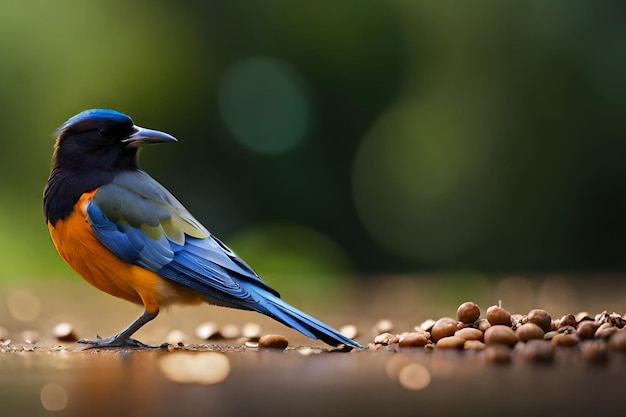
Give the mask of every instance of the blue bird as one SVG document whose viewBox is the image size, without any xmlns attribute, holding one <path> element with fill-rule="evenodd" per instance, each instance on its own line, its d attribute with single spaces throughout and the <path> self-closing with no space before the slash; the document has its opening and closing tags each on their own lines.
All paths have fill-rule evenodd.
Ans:
<svg viewBox="0 0 626 417">
<path fill-rule="evenodd" d="M 145 311 L 126 328 L 112 337 L 78 341 L 94 347 L 147 346 L 130 337 L 139 329 L 157 316 L 161 307 L 173 304 L 195 304 L 203 302 L 262 313 L 314 339 L 318 339 L 332 346 L 363 347 L 331 327 L 284 302 L 276 291 L 266 284 L 245 262 L 194 218 L 171 193 L 138 166 L 137 151 L 143 146 L 177 141 L 174 137 L 162 132 L 136 126 L 130 117 L 115 110 L 93 109 L 81 112 L 68 120 L 57 131 L 51 171 L 44 193 L 44 210 L 50 235 L 60 256 L 89 283 L 104 292 L 143 306 Z"/>
</svg>

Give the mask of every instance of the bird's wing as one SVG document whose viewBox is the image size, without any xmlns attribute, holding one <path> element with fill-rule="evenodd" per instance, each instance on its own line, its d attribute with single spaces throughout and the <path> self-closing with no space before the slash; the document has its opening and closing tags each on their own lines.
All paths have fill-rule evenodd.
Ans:
<svg viewBox="0 0 626 417">
<path fill-rule="evenodd" d="M 140 266 L 186 286 L 197 290 L 216 300 L 222 300 L 226 303 L 245 301 L 253 297 L 243 283 L 251 283 L 278 296 L 276 292 L 263 282 L 253 270 L 231 250 L 198 222 L 165 188 L 143 171 L 133 171 L 118 174 L 112 183 L 100 187 L 86 208 L 89 224 L 100 242 L 122 260 Z"/>
</svg>

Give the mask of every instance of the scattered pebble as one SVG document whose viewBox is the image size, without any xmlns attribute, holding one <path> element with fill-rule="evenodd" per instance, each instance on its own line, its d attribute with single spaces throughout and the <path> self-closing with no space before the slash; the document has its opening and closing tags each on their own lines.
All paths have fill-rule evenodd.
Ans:
<svg viewBox="0 0 626 417">
<path fill-rule="evenodd" d="M 165 338 L 166 342 L 172 345 L 175 345 L 182 344 L 186 338 L 186 336 L 182 331 L 175 329 L 173 330 L 172 330 L 167 334 Z"/>
<path fill-rule="evenodd" d="M 29 344 L 33 344 L 37 343 L 40 339 L 40 335 L 37 331 L 33 330 L 24 330 L 21 335 L 24 342 Z"/>
<path fill-rule="evenodd" d="M 283 350 L 287 348 L 288 344 L 288 339 L 284 336 L 276 334 L 267 334 L 260 337 L 258 343 L 258 348 L 263 349 L 270 349 Z"/>
<path fill-rule="evenodd" d="M 9 330 L 2 326 L 0 326 L 0 341 L 3 341 L 8 339 L 9 337 Z"/>
</svg>

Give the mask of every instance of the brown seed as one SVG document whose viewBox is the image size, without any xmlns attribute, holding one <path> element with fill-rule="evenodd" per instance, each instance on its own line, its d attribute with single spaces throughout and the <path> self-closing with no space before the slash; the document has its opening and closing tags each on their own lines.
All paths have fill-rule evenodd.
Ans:
<svg viewBox="0 0 626 417">
<path fill-rule="evenodd" d="M 606 363 L 608 359 L 607 346 L 606 341 L 599 339 L 594 340 L 586 340 L 581 342 L 580 347 L 580 352 L 581 356 L 585 362 L 592 364 L 602 364 Z"/>
<path fill-rule="evenodd" d="M 574 315 L 570 314 L 566 315 L 565 315 L 559 320 L 559 324 L 558 329 L 559 329 L 566 326 L 570 326 L 575 328 L 577 325 L 577 321 Z"/>
<path fill-rule="evenodd" d="M 438 340 L 436 344 L 436 348 L 447 349 L 463 349 L 465 341 L 464 339 L 456 336 L 447 336 L 449 337 L 444 337 Z"/>
<path fill-rule="evenodd" d="M 507 364 L 511 362 L 511 349 L 507 346 L 499 344 L 495 344 L 497 345 L 486 346 L 484 353 L 485 360 L 489 363 L 496 364 Z"/>
<path fill-rule="evenodd" d="M 529 362 L 543 364 L 552 363 L 554 358 L 554 347 L 550 342 L 539 339 L 532 339 L 525 344 L 523 349 L 519 352 L 518 357 L 522 360 Z"/>
<path fill-rule="evenodd" d="M 399 335 L 398 340 L 399 346 L 404 347 L 419 347 L 427 345 L 430 342 L 429 337 L 429 333 L 424 331 L 418 331 L 414 332 L 406 332 Z"/>
<path fill-rule="evenodd" d="M 274 334 L 267 334 L 260 337 L 258 343 L 258 348 L 274 349 L 283 350 L 287 348 L 288 344 L 288 340 L 285 336 Z"/>
<path fill-rule="evenodd" d="M 484 336 L 485 344 L 487 345 L 500 344 L 510 346 L 514 346 L 517 342 L 517 338 L 514 331 L 509 327 L 505 325 L 493 325 L 485 332 Z"/>
<path fill-rule="evenodd" d="M 581 321 L 577 327 L 577 332 L 580 339 L 592 339 L 595 333 L 599 326 L 596 322 L 592 321 Z"/>
<path fill-rule="evenodd" d="M 484 350 L 486 345 L 482 342 L 477 340 L 466 340 L 463 347 L 464 350 Z"/>
<path fill-rule="evenodd" d="M 542 328 L 543 332 L 549 332 L 551 329 L 551 325 L 552 321 L 551 317 L 545 310 L 539 309 L 532 309 L 528 314 L 527 321 L 535 324 Z"/>
<path fill-rule="evenodd" d="M 459 330 L 455 332 L 454 336 L 460 337 L 467 341 L 468 340 L 483 340 L 483 332 L 477 329 L 468 327 Z"/>
<path fill-rule="evenodd" d="M 558 333 L 552 338 L 551 342 L 554 346 L 567 347 L 573 347 L 578 345 L 578 339 L 575 335 L 571 334 L 563 333 Z"/>
<path fill-rule="evenodd" d="M 448 317 L 444 317 L 436 321 L 431 330 L 432 341 L 436 342 L 441 338 L 454 335 L 458 328 L 457 321 L 453 319 Z"/>
<path fill-rule="evenodd" d="M 390 333 L 384 333 L 377 335 L 374 340 L 374 343 L 378 345 L 389 345 L 400 342 L 398 336 Z"/>
<path fill-rule="evenodd" d="M 486 313 L 486 317 L 489 322 L 492 326 L 495 325 L 503 325 L 511 327 L 512 324 L 511 319 L 511 314 L 505 309 L 499 306 L 495 305 L 488 308 Z"/>
<path fill-rule="evenodd" d="M 611 350 L 626 353 L 626 330 L 619 330 L 613 335 L 608 339 L 608 348 Z"/>
<path fill-rule="evenodd" d="M 520 326 L 526 322 L 526 317 L 525 315 L 517 314 L 512 314 L 511 317 L 511 327 L 515 330 L 520 327 Z"/>
<path fill-rule="evenodd" d="M 491 325 L 487 319 L 480 319 L 476 321 L 475 325 L 480 331 L 484 333 Z"/>
<path fill-rule="evenodd" d="M 601 325 L 600 325 L 596 331 L 594 336 L 595 338 L 604 339 L 608 339 L 616 333 L 619 330 L 610 323 L 606 322 Z"/>
<path fill-rule="evenodd" d="M 458 320 L 463 323 L 470 324 L 475 322 L 480 316 L 480 309 L 478 305 L 472 302 L 465 302 L 459 306 L 457 310 L 457 314 Z"/>
<path fill-rule="evenodd" d="M 415 327 L 416 332 L 417 331 L 421 330 L 430 331 L 436 322 L 435 320 L 431 319 L 427 319 L 418 326 Z"/>
<path fill-rule="evenodd" d="M 576 321 L 579 323 L 583 321 L 593 321 L 593 318 L 590 317 L 588 312 L 584 312 L 584 311 L 576 314 L 575 317 Z"/>
<path fill-rule="evenodd" d="M 533 339 L 543 339 L 544 335 L 544 331 L 537 325 L 533 323 L 525 323 L 519 327 L 516 331 L 516 335 L 519 341 L 526 342 Z"/>
</svg>

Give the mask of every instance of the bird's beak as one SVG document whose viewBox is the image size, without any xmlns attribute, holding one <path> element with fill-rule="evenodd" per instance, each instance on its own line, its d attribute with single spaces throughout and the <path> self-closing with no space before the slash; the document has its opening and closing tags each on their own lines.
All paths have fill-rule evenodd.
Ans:
<svg viewBox="0 0 626 417">
<path fill-rule="evenodd" d="M 144 128 L 138 126 L 134 126 L 135 132 L 121 142 L 125 143 L 127 146 L 137 148 L 149 145 L 168 142 L 175 142 L 178 140 L 170 135 L 166 133 L 160 131 Z"/>
</svg>

